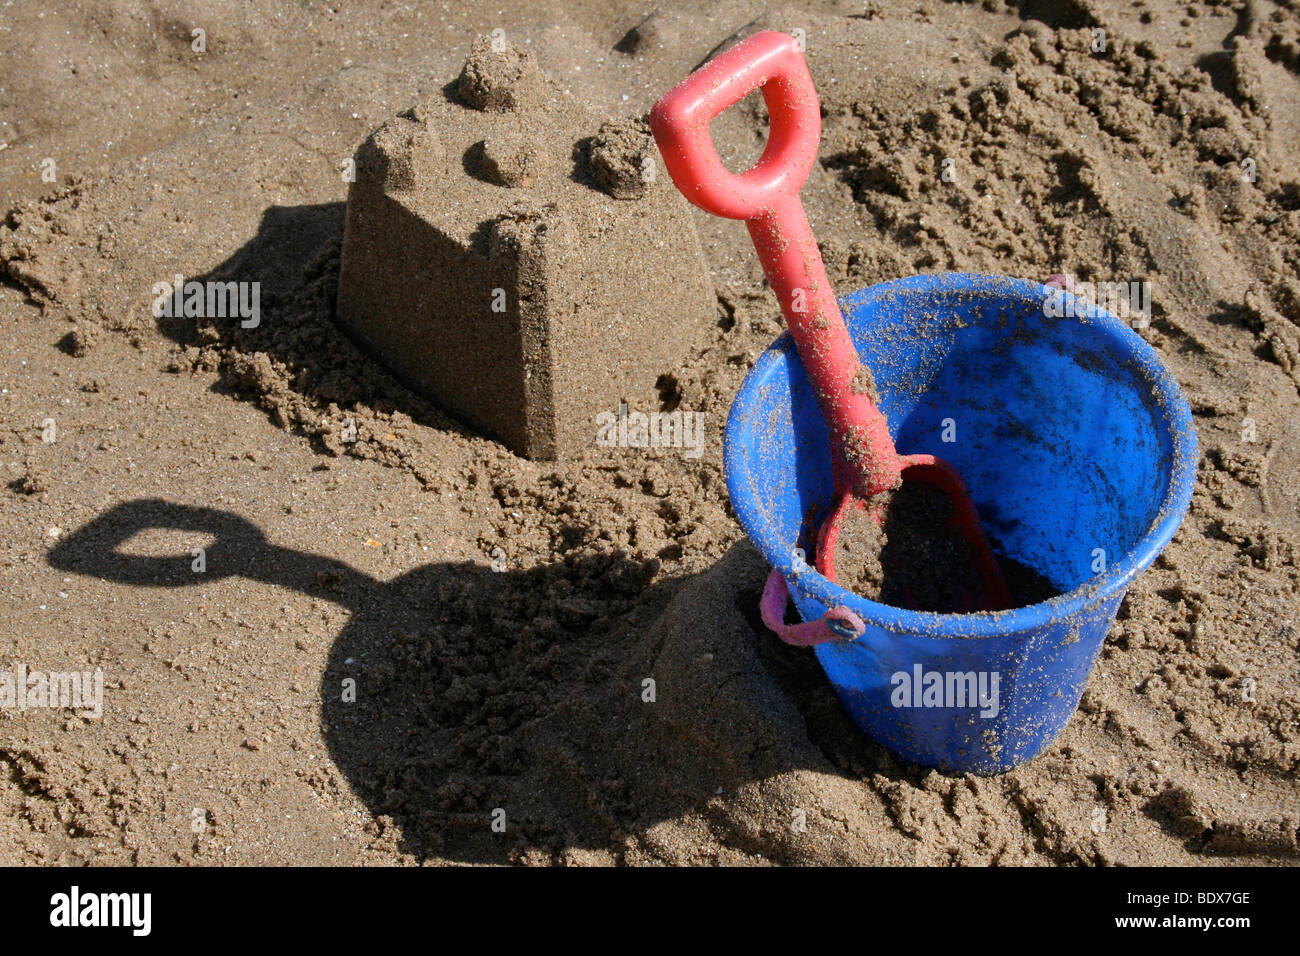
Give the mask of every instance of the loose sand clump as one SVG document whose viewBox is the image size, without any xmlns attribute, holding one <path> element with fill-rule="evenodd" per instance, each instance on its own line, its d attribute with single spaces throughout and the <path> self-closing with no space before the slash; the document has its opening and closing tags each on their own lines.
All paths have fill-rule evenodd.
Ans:
<svg viewBox="0 0 1300 956">
<path fill-rule="evenodd" d="M 540 105 L 546 94 L 547 82 L 531 52 L 518 49 L 502 37 L 486 36 L 475 41 L 458 81 L 457 90 L 466 104 L 478 109 L 494 112 L 525 110 Z"/>
<path fill-rule="evenodd" d="M 595 182 L 604 190 L 616 199 L 636 199 L 644 195 L 657 181 L 656 168 L 658 157 L 648 123 L 639 120 L 630 122 L 607 123 L 602 125 L 590 147 L 590 163 Z"/>
<path fill-rule="evenodd" d="M 535 180 L 543 166 L 545 151 L 538 141 L 543 138 L 523 128 L 493 135 L 483 141 L 478 159 L 478 173 L 489 182 L 508 187 L 526 186 Z"/>
</svg>

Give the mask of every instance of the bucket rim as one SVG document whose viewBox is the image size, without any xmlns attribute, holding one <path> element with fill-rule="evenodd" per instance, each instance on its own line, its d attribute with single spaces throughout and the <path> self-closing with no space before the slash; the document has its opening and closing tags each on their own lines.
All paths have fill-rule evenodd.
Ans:
<svg viewBox="0 0 1300 956">
<path fill-rule="evenodd" d="M 1085 314 L 1056 320 L 1088 323 L 1121 355 L 1129 355 L 1156 398 L 1162 425 L 1171 438 L 1172 458 L 1169 479 L 1153 522 L 1122 558 L 1062 595 L 1030 605 L 1002 611 L 953 614 L 907 610 L 872 601 L 836 585 L 807 563 L 799 566 L 769 525 L 754 528 L 741 519 L 742 528 L 771 565 L 779 570 L 791 588 L 827 607 L 849 606 L 869 624 L 889 631 L 937 638 L 988 638 L 1037 629 L 1086 611 L 1123 592 L 1153 562 L 1178 529 L 1190 502 L 1197 473 L 1198 443 L 1191 410 L 1176 381 L 1154 348 L 1120 319 L 1101 308 L 1053 287 L 1015 277 L 969 273 L 941 273 L 910 276 L 879 283 L 838 298 L 846 313 L 889 294 L 907 291 L 1007 297 L 1041 304 L 1050 296 L 1063 295 L 1066 302 L 1080 302 Z M 766 349 L 746 375 L 734 399 L 726 422 L 723 454 L 726 483 L 738 519 L 754 507 L 739 436 L 740 422 L 761 399 L 760 385 L 786 355 L 798 355 L 787 330 Z"/>
</svg>

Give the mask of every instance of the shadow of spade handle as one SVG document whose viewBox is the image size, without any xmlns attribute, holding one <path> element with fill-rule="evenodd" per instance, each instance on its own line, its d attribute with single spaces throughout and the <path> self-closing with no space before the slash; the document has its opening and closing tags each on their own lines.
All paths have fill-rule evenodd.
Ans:
<svg viewBox="0 0 1300 956">
<path fill-rule="evenodd" d="M 58 542 L 46 555 L 51 566 L 62 571 L 129 584 L 152 587 L 184 587 L 234 575 L 295 590 L 354 609 L 354 602 L 384 586 L 381 582 L 337 560 L 272 545 L 255 525 L 234 513 L 211 508 L 177 504 L 160 499 L 143 499 L 117 505 Z M 198 554 L 152 557 L 121 552 L 121 546 L 143 530 L 175 530 L 216 539 L 202 551 L 203 570 L 197 570 Z"/>
</svg>

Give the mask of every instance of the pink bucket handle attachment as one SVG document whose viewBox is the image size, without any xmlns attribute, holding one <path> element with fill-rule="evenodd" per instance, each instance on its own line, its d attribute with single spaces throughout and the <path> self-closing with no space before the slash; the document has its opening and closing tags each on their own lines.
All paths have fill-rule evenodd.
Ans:
<svg viewBox="0 0 1300 956">
<path fill-rule="evenodd" d="M 822 618 L 793 625 L 783 623 L 790 598 L 789 588 L 779 570 L 773 568 L 768 577 L 760 602 L 760 615 L 765 625 L 783 641 L 794 646 L 809 647 L 830 642 L 848 642 L 858 639 L 865 631 L 865 624 L 859 616 L 847 607 L 839 606 L 828 610 Z"/>
</svg>

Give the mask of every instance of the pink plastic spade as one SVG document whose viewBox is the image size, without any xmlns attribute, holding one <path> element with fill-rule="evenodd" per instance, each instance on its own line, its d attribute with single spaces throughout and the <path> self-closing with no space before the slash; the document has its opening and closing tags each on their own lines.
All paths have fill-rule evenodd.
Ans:
<svg viewBox="0 0 1300 956">
<path fill-rule="evenodd" d="M 932 455 L 898 455 L 885 418 L 867 395 L 852 387 L 861 366 L 798 195 L 816 159 L 820 136 L 820 109 L 816 90 L 797 41 L 788 34 L 766 31 L 754 35 L 715 58 L 661 98 L 650 113 L 650 124 L 667 168 L 675 184 L 692 203 L 713 214 L 746 222 L 766 276 L 777 296 L 829 429 L 836 502 L 818 535 L 816 565 L 823 575 L 834 581 L 834 553 L 841 524 L 851 508 L 868 507 L 877 521 L 884 521 L 879 496 L 907 481 L 933 485 L 948 496 L 953 505 L 950 523 L 971 546 L 983 593 L 967 596 L 959 610 L 1001 610 L 1012 604 L 1000 569 L 961 478 L 951 466 Z M 708 128 L 711 119 L 760 87 L 770 115 L 770 136 L 763 155 L 754 167 L 739 176 L 728 171 L 718 157 Z"/>
</svg>

